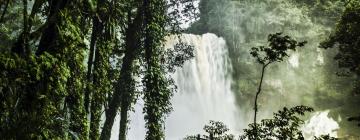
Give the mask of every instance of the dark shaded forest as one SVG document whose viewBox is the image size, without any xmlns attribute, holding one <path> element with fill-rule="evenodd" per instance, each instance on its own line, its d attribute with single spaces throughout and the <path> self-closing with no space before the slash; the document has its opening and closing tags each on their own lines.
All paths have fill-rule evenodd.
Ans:
<svg viewBox="0 0 360 140">
<path fill-rule="evenodd" d="M 0 0 L 0 139 L 11 140 L 53 139 L 92 140 L 129 139 L 130 125 L 135 121 L 131 115 L 136 110 L 135 105 L 141 103 L 141 111 L 144 119 L 145 140 L 162 140 L 172 138 L 167 132 L 167 119 L 179 105 L 173 105 L 176 94 L 184 94 L 182 85 L 194 84 L 189 77 L 181 77 L 181 72 L 195 62 L 198 73 L 208 73 L 202 69 L 199 48 L 216 40 L 200 42 L 198 38 L 206 38 L 205 34 L 211 33 L 224 42 L 225 53 L 221 54 L 221 59 L 214 54 L 205 53 L 211 57 L 206 61 L 229 60 L 229 64 L 216 66 L 219 71 L 210 74 L 222 73 L 229 84 L 230 95 L 234 98 L 237 122 L 226 124 L 218 120 L 204 120 L 210 122 L 204 126 L 204 134 L 191 133 L 183 135 L 180 139 L 195 140 L 302 140 L 306 139 L 323 140 L 345 139 L 352 140 L 360 139 L 360 10 L 360 1 L 356 0 Z M 309 124 L 313 113 L 325 112 L 330 112 L 328 117 L 333 119 L 338 125 L 336 132 L 307 136 L 303 126 Z M 230 130 L 226 125 L 238 125 L 238 130 Z M 187 124 L 180 122 L 175 124 L 192 127 L 189 119 Z M 201 97 L 206 98 L 214 94 L 201 93 Z M 201 88 L 202 84 L 195 84 L 195 88 Z M 118 133 L 114 134 L 114 126 L 118 128 Z M 232 115 L 230 111 L 221 116 Z M 193 114 L 182 114 L 186 116 L 197 115 Z M 181 83 L 179 79 L 187 81 Z M 184 102 L 194 101 L 189 99 Z M 197 40 L 192 42 L 188 39 Z"/>
</svg>

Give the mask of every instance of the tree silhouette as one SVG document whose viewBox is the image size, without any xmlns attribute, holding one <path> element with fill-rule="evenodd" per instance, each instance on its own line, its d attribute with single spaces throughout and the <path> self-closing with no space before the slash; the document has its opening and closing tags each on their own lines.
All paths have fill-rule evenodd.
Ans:
<svg viewBox="0 0 360 140">
<path fill-rule="evenodd" d="M 195 136 L 188 136 L 183 140 L 235 140 L 234 135 L 230 134 L 227 134 L 229 130 L 225 124 L 221 122 L 217 121 L 210 120 L 209 124 L 205 125 L 203 129 L 209 135 L 205 135 L 201 136 L 200 134 Z"/>
<path fill-rule="evenodd" d="M 265 119 L 260 122 L 262 123 L 254 123 L 249 125 L 249 128 L 244 130 L 245 134 L 241 136 L 240 135 L 240 140 L 245 140 L 246 138 L 250 140 L 273 140 L 271 139 L 285 140 L 292 139 L 303 140 L 304 138 L 301 131 L 299 130 L 299 126 L 305 122 L 299 118 L 299 115 L 302 116 L 307 112 L 311 112 L 314 110 L 310 107 L 304 106 L 295 106 L 297 107 L 290 108 L 290 109 L 285 107 L 281 110 L 275 113 L 273 119 Z"/>
<path fill-rule="evenodd" d="M 251 48 L 251 50 L 250 54 L 255 58 L 256 58 L 257 62 L 262 65 L 262 69 L 260 81 L 257 92 L 256 93 L 254 105 L 254 124 L 256 124 L 257 115 L 258 109 L 258 103 L 257 101 L 260 93 L 261 93 L 264 76 L 266 69 L 270 64 L 277 62 L 282 62 L 285 58 L 289 57 L 288 50 L 292 50 L 295 51 L 298 47 L 302 47 L 307 43 L 306 41 L 300 42 L 298 42 L 290 37 L 286 35 L 282 35 L 282 33 L 277 33 L 273 34 L 268 35 L 268 42 L 269 42 L 268 46 L 263 46 L 255 47 Z M 255 136 L 257 133 L 257 127 L 256 125 L 254 126 L 255 130 Z"/>
</svg>

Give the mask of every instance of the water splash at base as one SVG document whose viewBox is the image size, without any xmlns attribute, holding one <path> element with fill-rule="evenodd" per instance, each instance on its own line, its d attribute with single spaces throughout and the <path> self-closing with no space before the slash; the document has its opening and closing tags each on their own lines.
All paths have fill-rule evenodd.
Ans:
<svg viewBox="0 0 360 140">
<path fill-rule="evenodd" d="M 333 137 L 338 138 L 337 131 L 339 128 L 339 124 L 333 119 L 329 117 L 329 114 L 330 110 L 325 110 L 327 111 L 317 112 L 308 120 L 306 121 L 303 127 L 301 129 L 303 132 L 304 138 L 308 140 L 312 140 L 314 137 L 315 136 L 327 135 L 328 134 Z"/>
</svg>

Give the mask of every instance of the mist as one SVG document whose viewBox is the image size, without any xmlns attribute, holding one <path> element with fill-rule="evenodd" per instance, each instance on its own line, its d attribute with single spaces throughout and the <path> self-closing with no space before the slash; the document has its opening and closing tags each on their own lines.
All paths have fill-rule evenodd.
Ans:
<svg viewBox="0 0 360 140">
<path fill-rule="evenodd" d="M 284 107 L 299 105 L 305 105 L 314 107 L 316 111 L 323 111 L 330 110 L 329 116 L 335 120 L 341 125 L 338 131 L 339 136 L 357 135 L 358 128 L 353 123 L 346 121 L 346 118 L 360 113 L 356 108 L 359 98 L 351 94 L 352 84 L 352 76 L 344 77 L 336 75 L 341 69 L 337 68 L 337 64 L 334 59 L 337 49 L 331 49 L 327 50 L 319 48 L 320 43 L 326 40 L 334 27 L 344 7 L 342 2 L 338 1 L 329 1 L 324 4 L 313 2 L 313 5 L 306 5 L 306 2 L 302 2 L 285 0 L 270 0 L 266 1 L 254 0 L 241 0 L 235 1 L 225 0 L 221 1 L 215 0 L 202 0 L 199 5 L 200 13 L 200 19 L 191 26 L 188 31 L 189 33 L 200 34 L 208 32 L 213 33 L 224 38 L 227 44 L 231 61 L 232 77 L 232 90 L 236 97 L 236 103 L 240 109 L 239 117 L 247 124 L 251 122 L 253 109 L 253 101 L 257 84 L 260 76 L 260 67 L 250 55 L 249 51 L 251 47 L 266 45 L 267 35 L 272 33 L 281 32 L 299 40 L 308 42 L 304 48 L 290 54 L 290 58 L 286 61 L 272 65 L 265 75 L 264 91 L 260 96 L 260 102 L 259 115 L 260 119 L 270 118 L 274 112 Z"/>
</svg>

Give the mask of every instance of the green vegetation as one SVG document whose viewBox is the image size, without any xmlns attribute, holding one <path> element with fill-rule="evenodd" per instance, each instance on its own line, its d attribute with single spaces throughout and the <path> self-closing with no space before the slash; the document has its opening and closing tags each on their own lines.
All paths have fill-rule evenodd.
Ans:
<svg viewBox="0 0 360 140">
<path fill-rule="evenodd" d="M 304 115 L 304 113 L 313 111 L 313 109 L 309 107 L 303 106 L 297 106 L 289 109 L 285 107 L 281 110 L 276 113 L 274 113 L 274 115 L 273 119 L 266 119 L 261 121 L 261 123 L 254 123 L 249 125 L 249 128 L 244 130 L 245 134 L 239 137 L 242 140 L 248 139 L 253 140 L 263 140 L 263 139 L 267 140 L 274 139 L 283 140 L 292 139 L 296 139 L 300 140 L 304 138 L 301 131 L 299 129 L 300 125 L 304 123 L 297 115 Z"/>
<path fill-rule="evenodd" d="M 116 113 L 120 110 L 121 118 L 119 139 L 126 140 L 126 131 L 128 127 L 128 113 L 131 109 L 134 102 L 143 95 L 145 103 L 144 111 L 146 115 L 148 134 L 146 139 L 160 139 L 164 137 L 162 126 L 164 117 L 171 110 L 170 99 L 174 90 L 172 81 L 168 73 L 173 72 L 175 68 L 193 56 L 190 46 L 180 43 L 175 50 L 165 50 L 163 44 L 165 35 L 180 33 L 183 18 L 192 18 L 193 1 L 137 0 L 81 0 L 71 1 L 67 0 L 51 1 L 38 0 L 30 1 L 26 0 L 18 1 L 8 0 L 4 3 L 0 3 L 1 16 L 0 23 L 0 51 L 0 104 L 0 136 L 5 139 L 98 139 L 109 140 Z M 136 87 L 140 83 L 134 79 L 144 74 L 143 81 L 143 91 L 137 91 Z M 105 114 L 104 124 L 101 128 L 102 114 Z M 187 5 L 187 8 L 179 8 L 178 4 Z M 169 8 L 174 12 L 166 12 Z M 186 13 L 187 17 L 179 16 Z M 165 62 L 159 59 L 166 58 Z"/>
<path fill-rule="evenodd" d="M 327 40 L 322 43 L 320 47 L 325 49 L 332 48 L 337 48 L 338 52 L 334 58 L 338 62 L 338 67 L 342 69 L 337 75 L 342 76 L 352 77 L 350 81 L 352 89 L 352 93 L 356 94 L 360 94 L 360 56 L 359 52 L 360 52 L 359 40 L 360 36 L 359 32 L 360 26 L 359 22 L 360 18 L 360 2 L 352 0 L 347 2 L 346 8 L 339 21 L 334 31 Z M 348 121 L 360 121 L 359 117 L 350 117 Z M 357 104 L 358 106 L 358 101 Z"/>
<path fill-rule="evenodd" d="M 305 115 L 305 113 L 314 111 L 313 108 L 308 107 L 304 106 L 295 106 L 297 107 L 287 108 L 285 107 L 274 114 L 272 119 L 267 119 L 261 120 L 261 123 L 255 123 L 249 124 L 249 128 L 244 129 L 244 134 L 240 135 L 238 139 L 241 140 L 304 140 L 303 134 L 299 128 L 305 122 L 299 117 Z M 199 136 L 199 135 L 186 137 L 184 140 L 236 140 L 235 136 L 231 134 L 228 134 L 229 129 L 222 122 L 210 121 L 209 125 L 205 125 L 204 130 L 208 135 Z M 318 137 L 314 137 L 315 140 L 337 140 L 337 138 L 331 137 L 328 135 L 323 135 Z"/>
<path fill-rule="evenodd" d="M 188 60 L 194 57 L 193 47 L 182 42 L 169 49 L 164 47 L 166 37 L 172 35 L 179 37 L 181 33 L 203 34 L 210 32 L 222 37 L 226 40 L 232 68 L 229 72 L 233 80 L 231 87 L 235 93 L 237 105 L 244 110 L 239 116 L 247 121 L 253 119 L 248 114 L 255 110 L 254 120 L 239 139 L 304 139 L 298 127 L 303 123 L 301 116 L 315 109 L 304 106 L 298 106 L 289 109 L 283 107 L 301 104 L 313 107 L 317 110 L 331 109 L 331 117 L 359 122 L 360 84 L 360 2 L 356 0 L 200 0 L 198 8 L 200 13 L 197 13 L 196 0 L 0 0 L 0 139 L 53 139 L 110 140 L 113 125 L 119 125 L 119 140 L 126 140 L 129 127 L 129 115 L 138 99 L 144 100 L 143 109 L 146 132 L 145 140 L 165 140 L 165 118 L 172 110 L 171 99 L 177 88 L 171 75 Z M 185 139 L 236 139 L 234 135 L 229 134 L 229 129 L 221 122 L 211 121 L 204 128 L 207 135 L 190 136 Z M 360 129 L 352 122 L 340 121 L 340 134 L 358 136 Z M 336 139 L 327 135 L 314 138 L 316 140 L 332 140 Z M 198 19 L 186 29 L 181 28 L 185 22 Z M 115 118 L 120 113 L 120 124 L 114 124 Z M 306 43 L 308 47 L 295 52 L 298 47 L 302 47 Z M 300 43 L 296 40 L 308 40 Z M 264 119 L 273 115 L 273 119 Z"/>
<path fill-rule="evenodd" d="M 196 140 L 203 139 L 208 140 L 206 139 L 213 140 L 232 140 L 234 139 L 234 135 L 230 134 L 227 134 L 229 130 L 225 124 L 221 122 L 211 120 L 208 125 L 205 125 L 204 128 L 203 128 L 206 133 L 208 133 L 208 135 L 205 135 L 201 136 L 200 134 L 195 136 L 188 136 L 184 139 L 187 140 Z"/>
</svg>

